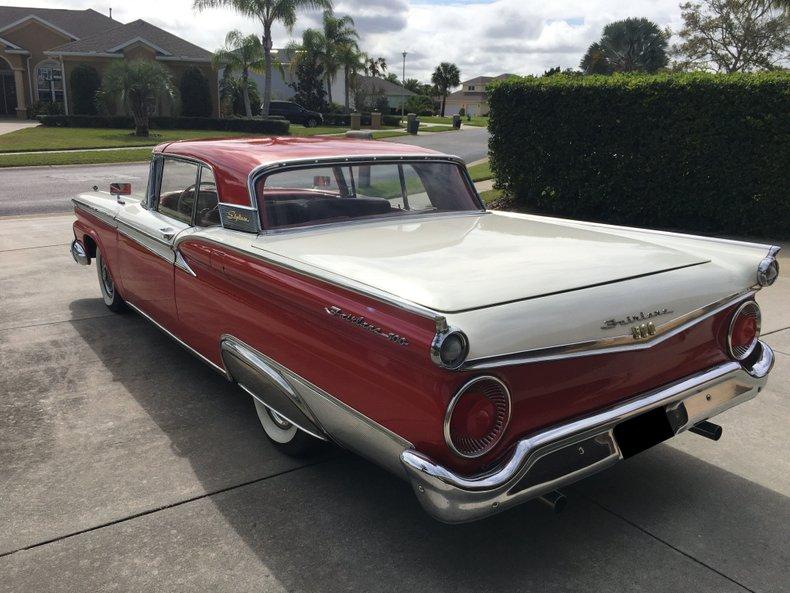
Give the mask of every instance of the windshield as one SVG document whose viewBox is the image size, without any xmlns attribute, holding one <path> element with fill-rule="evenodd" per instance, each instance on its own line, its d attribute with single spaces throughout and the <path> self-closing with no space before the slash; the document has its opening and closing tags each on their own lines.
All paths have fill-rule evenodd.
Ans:
<svg viewBox="0 0 790 593">
<path fill-rule="evenodd" d="M 454 163 L 436 161 L 400 162 L 390 163 L 314 166 L 273 173 L 258 180 L 256 188 L 264 229 L 286 228 L 377 217 L 400 217 L 408 215 L 480 210 L 478 199 L 466 180 L 461 167 Z"/>
</svg>

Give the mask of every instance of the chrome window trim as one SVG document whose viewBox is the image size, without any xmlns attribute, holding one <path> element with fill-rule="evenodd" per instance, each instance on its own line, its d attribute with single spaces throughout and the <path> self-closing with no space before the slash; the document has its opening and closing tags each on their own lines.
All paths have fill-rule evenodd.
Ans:
<svg viewBox="0 0 790 593">
<path fill-rule="evenodd" d="M 458 165 L 461 170 L 464 182 L 479 206 L 479 210 L 459 211 L 454 213 L 473 213 L 478 214 L 487 212 L 485 206 L 472 181 L 464 160 L 457 156 L 440 154 L 434 155 L 406 155 L 395 153 L 389 155 L 359 155 L 344 157 L 313 157 L 268 163 L 255 167 L 248 176 L 248 190 L 251 208 L 257 212 L 261 234 L 268 235 L 277 229 L 265 229 L 258 208 L 258 198 L 255 190 L 255 186 L 260 178 L 276 172 L 325 166 L 349 166 L 368 163 L 373 164 L 399 164 L 411 162 L 443 162 Z M 386 219 L 386 215 L 368 218 L 365 222 L 373 220 L 378 221 Z M 299 231 L 305 228 L 315 228 L 320 225 L 312 225 L 308 227 L 298 227 Z M 415 214 L 415 216 L 434 216 L 434 214 Z M 277 232 L 286 232 L 292 230 L 285 228 Z"/>
<path fill-rule="evenodd" d="M 754 290 L 748 289 L 702 307 L 683 315 L 656 328 L 656 333 L 650 339 L 635 341 L 631 334 L 613 337 L 535 349 L 508 354 L 469 360 L 459 370 L 481 370 L 513 365 L 557 360 L 576 357 L 648 349 L 678 334 L 705 319 L 755 294 Z"/>
<path fill-rule="evenodd" d="M 512 413 L 512 398 L 511 393 L 507 386 L 503 381 L 496 377 L 491 375 L 482 375 L 474 378 L 464 384 L 455 394 L 452 398 L 447 408 L 443 421 L 443 434 L 446 443 L 453 453 L 465 459 L 474 459 L 482 456 L 489 452 L 499 443 L 506 433 Z M 450 426 L 454 409 L 460 399 L 474 384 L 483 381 L 492 381 L 500 385 L 505 392 L 508 403 L 508 413 L 506 418 L 499 438 L 492 442 L 484 449 L 474 454 L 469 454 L 461 452 L 454 444 L 450 433 Z"/>
</svg>

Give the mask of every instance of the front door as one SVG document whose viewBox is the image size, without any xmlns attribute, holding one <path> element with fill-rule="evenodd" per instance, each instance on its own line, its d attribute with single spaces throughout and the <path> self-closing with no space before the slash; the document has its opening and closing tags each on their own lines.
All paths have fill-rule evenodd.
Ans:
<svg viewBox="0 0 790 593">
<path fill-rule="evenodd" d="M 16 109 L 17 105 L 15 77 L 12 71 L 0 70 L 0 116 L 16 116 Z"/>
<path fill-rule="evenodd" d="M 199 165 L 191 162 L 166 158 L 163 163 L 157 188 L 148 192 L 154 197 L 146 207 L 131 202 L 116 215 L 119 233 L 118 249 L 123 290 L 125 299 L 165 326 L 175 330 L 177 324 L 177 313 L 175 304 L 174 275 L 176 256 L 173 246 L 178 234 L 191 227 Z"/>
</svg>

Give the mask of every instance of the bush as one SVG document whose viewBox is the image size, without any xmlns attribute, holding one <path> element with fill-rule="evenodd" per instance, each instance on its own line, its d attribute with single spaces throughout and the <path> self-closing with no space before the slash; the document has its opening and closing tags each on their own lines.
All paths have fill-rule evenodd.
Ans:
<svg viewBox="0 0 790 593">
<path fill-rule="evenodd" d="M 773 72 L 754 74 L 678 74 L 571 77 L 517 78 L 493 84 L 489 91 L 491 167 L 499 186 L 533 211 L 574 218 L 629 225 L 748 236 L 790 237 L 790 194 L 787 190 L 787 164 L 790 160 L 790 74 Z"/>
<path fill-rule="evenodd" d="M 351 123 L 351 115 L 342 113 L 323 113 L 324 125 L 331 126 L 337 126 L 350 127 Z M 382 124 L 386 126 L 400 126 L 400 116 L 392 115 L 382 114 Z M 364 126 L 371 126 L 371 113 L 363 113 L 361 119 L 361 124 Z"/>
<path fill-rule="evenodd" d="M 212 105 L 211 94 L 208 81 L 200 69 L 194 66 L 186 69 L 181 78 L 179 88 L 181 100 L 181 115 L 187 117 L 207 117 L 211 116 L 212 110 Z"/>
<path fill-rule="evenodd" d="M 44 101 L 37 101 L 28 108 L 27 115 L 29 119 L 36 119 L 40 116 L 53 116 L 62 115 L 64 112 L 64 108 L 63 103 Z"/>
<path fill-rule="evenodd" d="M 77 114 L 94 115 L 97 113 L 96 101 L 96 95 L 101 86 L 101 76 L 95 68 L 86 64 L 80 64 L 73 69 L 70 75 L 70 83 L 72 106 L 72 111 Z"/>
<path fill-rule="evenodd" d="M 415 113 L 422 116 L 430 116 L 435 114 L 435 106 L 434 102 L 430 97 L 423 95 L 415 95 L 410 97 L 406 100 L 404 108 L 406 113 Z"/>
<path fill-rule="evenodd" d="M 183 117 L 159 117 L 155 116 L 150 118 L 150 126 L 154 129 L 186 129 L 247 132 L 252 133 L 287 135 L 289 130 L 289 121 L 279 117 L 259 118 L 223 118 Z M 44 126 L 59 127 L 71 127 L 129 129 L 134 129 L 134 119 L 130 116 L 62 116 L 39 116 L 39 120 Z"/>
</svg>

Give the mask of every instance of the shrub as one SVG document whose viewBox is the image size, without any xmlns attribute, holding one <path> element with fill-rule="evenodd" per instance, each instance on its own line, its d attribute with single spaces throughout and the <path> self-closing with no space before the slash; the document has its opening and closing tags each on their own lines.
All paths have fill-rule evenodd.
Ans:
<svg viewBox="0 0 790 593">
<path fill-rule="evenodd" d="M 790 74 L 774 72 L 769 73 L 724 75 L 702 74 L 617 75 L 613 76 L 518 78 L 496 83 L 489 88 L 491 169 L 499 186 L 533 211 L 575 218 L 646 227 L 679 228 L 696 232 L 790 237 L 790 194 L 787 190 L 787 164 L 790 160 Z"/>
<path fill-rule="evenodd" d="M 406 101 L 404 106 L 407 113 L 415 113 L 419 115 L 433 115 L 435 112 L 435 106 L 433 101 L 430 97 L 422 95 L 410 96 Z"/>
<path fill-rule="evenodd" d="M 324 124 L 330 126 L 340 126 L 349 127 L 351 124 L 351 115 L 346 113 L 323 113 Z M 400 116 L 395 115 L 383 114 L 382 117 L 382 124 L 386 126 L 400 126 Z M 371 113 L 362 113 L 361 122 L 362 126 L 371 126 Z"/>
<path fill-rule="evenodd" d="M 207 117 L 211 116 L 212 110 L 212 105 L 211 94 L 208 81 L 200 69 L 194 66 L 185 69 L 180 81 L 179 88 L 181 100 L 181 115 L 187 117 Z"/>
<path fill-rule="evenodd" d="M 96 95 L 101 86 L 101 76 L 95 68 L 86 64 L 80 64 L 73 69 L 70 75 L 70 83 L 72 106 L 72 111 L 77 114 L 92 115 L 97 114 L 96 101 Z"/>
<path fill-rule="evenodd" d="M 279 117 L 259 118 L 214 118 L 192 117 L 160 117 L 154 116 L 150 118 L 150 126 L 155 129 L 188 129 L 226 131 L 234 131 L 265 134 L 287 135 L 289 130 L 289 121 Z M 39 120 L 44 126 L 61 127 L 113 128 L 115 129 L 134 128 L 134 119 L 130 116 L 62 116 L 39 116 Z"/>
<path fill-rule="evenodd" d="M 28 109 L 27 115 L 29 119 L 36 119 L 40 116 L 44 115 L 47 116 L 51 115 L 53 116 L 62 115 L 64 112 L 64 108 L 63 103 L 44 101 L 39 101 L 31 105 Z"/>
</svg>

